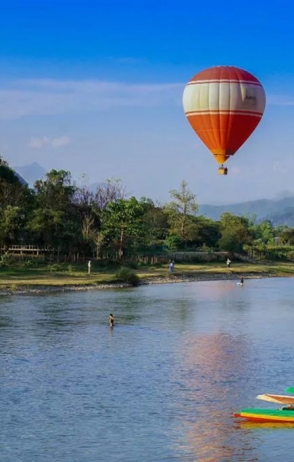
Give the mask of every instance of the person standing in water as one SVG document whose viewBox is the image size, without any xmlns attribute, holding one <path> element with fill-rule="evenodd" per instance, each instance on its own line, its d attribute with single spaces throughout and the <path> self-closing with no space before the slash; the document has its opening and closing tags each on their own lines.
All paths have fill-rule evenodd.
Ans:
<svg viewBox="0 0 294 462">
<path fill-rule="evenodd" d="M 113 314 L 110 314 L 109 317 L 109 323 L 110 327 L 113 327 L 114 325 L 114 318 Z"/>
<path fill-rule="evenodd" d="M 240 284 L 243 285 L 244 283 L 244 279 L 242 275 L 240 279 Z"/>
</svg>

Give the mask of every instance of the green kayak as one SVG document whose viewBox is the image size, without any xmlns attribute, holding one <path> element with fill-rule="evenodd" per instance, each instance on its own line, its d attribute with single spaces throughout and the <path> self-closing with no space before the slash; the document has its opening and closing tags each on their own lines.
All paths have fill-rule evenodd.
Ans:
<svg viewBox="0 0 294 462">
<path fill-rule="evenodd" d="M 251 421 L 260 422 L 279 422 L 294 423 L 294 408 L 285 407 L 278 410 L 266 409 L 251 408 L 243 409 L 239 412 L 234 414 L 235 417 L 240 417 Z"/>
</svg>

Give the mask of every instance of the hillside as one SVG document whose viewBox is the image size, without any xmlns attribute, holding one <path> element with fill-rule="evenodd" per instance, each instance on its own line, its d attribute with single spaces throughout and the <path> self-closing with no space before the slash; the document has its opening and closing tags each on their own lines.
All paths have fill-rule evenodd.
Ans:
<svg viewBox="0 0 294 462">
<path fill-rule="evenodd" d="M 265 218 L 271 221 L 274 226 L 285 225 L 289 227 L 294 228 L 294 206 L 285 209 L 275 214 L 269 215 Z"/>
<path fill-rule="evenodd" d="M 282 224 L 289 226 L 294 226 L 294 197 L 289 196 L 279 199 L 264 199 L 239 203 L 217 206 L 204 204 L 199 206 L 199 213 L 217 221 L 224 212 L 229 212 L 236 215 L 249 216 L 256 215 L 258 221 L 267 220 L 271 220 L 275 226 Z"/>
<path fill-rule="evenodd" d="M 35 182 L 36 181 L 40 179 L 44 176 L 46 172 L 45 168 L 40 165 L 36 162 L 33 162 L 32 164 L 21 166 L 14 167 L 17 172 L 21 175 L 30 186 L 33 186 Z"/>
</svg>

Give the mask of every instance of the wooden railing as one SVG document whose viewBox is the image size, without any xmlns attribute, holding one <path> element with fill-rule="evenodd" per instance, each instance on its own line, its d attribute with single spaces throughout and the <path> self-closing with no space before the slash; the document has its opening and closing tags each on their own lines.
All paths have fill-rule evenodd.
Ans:
<svg viewBox="0 0 294 462">
<path fill-rule="evenodd" d="M 54 252 L 54 249 L 48 246 L 40 247 L 33 245 L 11 245 L 7 248 L 3 248 L 5 247 L 0 248 L 1 252 L 18 253 L 35 253 Z"/>
</svg>

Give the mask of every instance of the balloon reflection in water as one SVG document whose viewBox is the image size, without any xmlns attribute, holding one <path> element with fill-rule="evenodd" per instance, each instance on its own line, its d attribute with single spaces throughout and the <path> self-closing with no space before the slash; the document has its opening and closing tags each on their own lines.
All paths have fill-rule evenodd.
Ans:
<svg viewBox="0 0 294 462">
<path fill-rule="evenodd" d="M 233 417 L 233 413 L 240 403 L 240 392 L 243 396 L 246 384 L 242 384 L 242 378 L 246 373 L 246 357 L 249 348 L 245 336 L 233 336 L 225 334 L 215 334 L 210 336 L 196 335 L 186 337 L 183 349 L 184 355 L 179 351 L 182 366 L 181 373 L 181 401 L 179 405 L 181 409 L 182 420 L 185 436 L 184 447 L 188 444 L 189 449 L 196 461 L 246 460 L 245 453 L 250 452 L 250 460 L 254 460 L 253 452 L 256 443 L 254 435 L 240 431 L 240 426 Z M 194 410 L 191 419 L 191 406 Z"/>
</svg>

